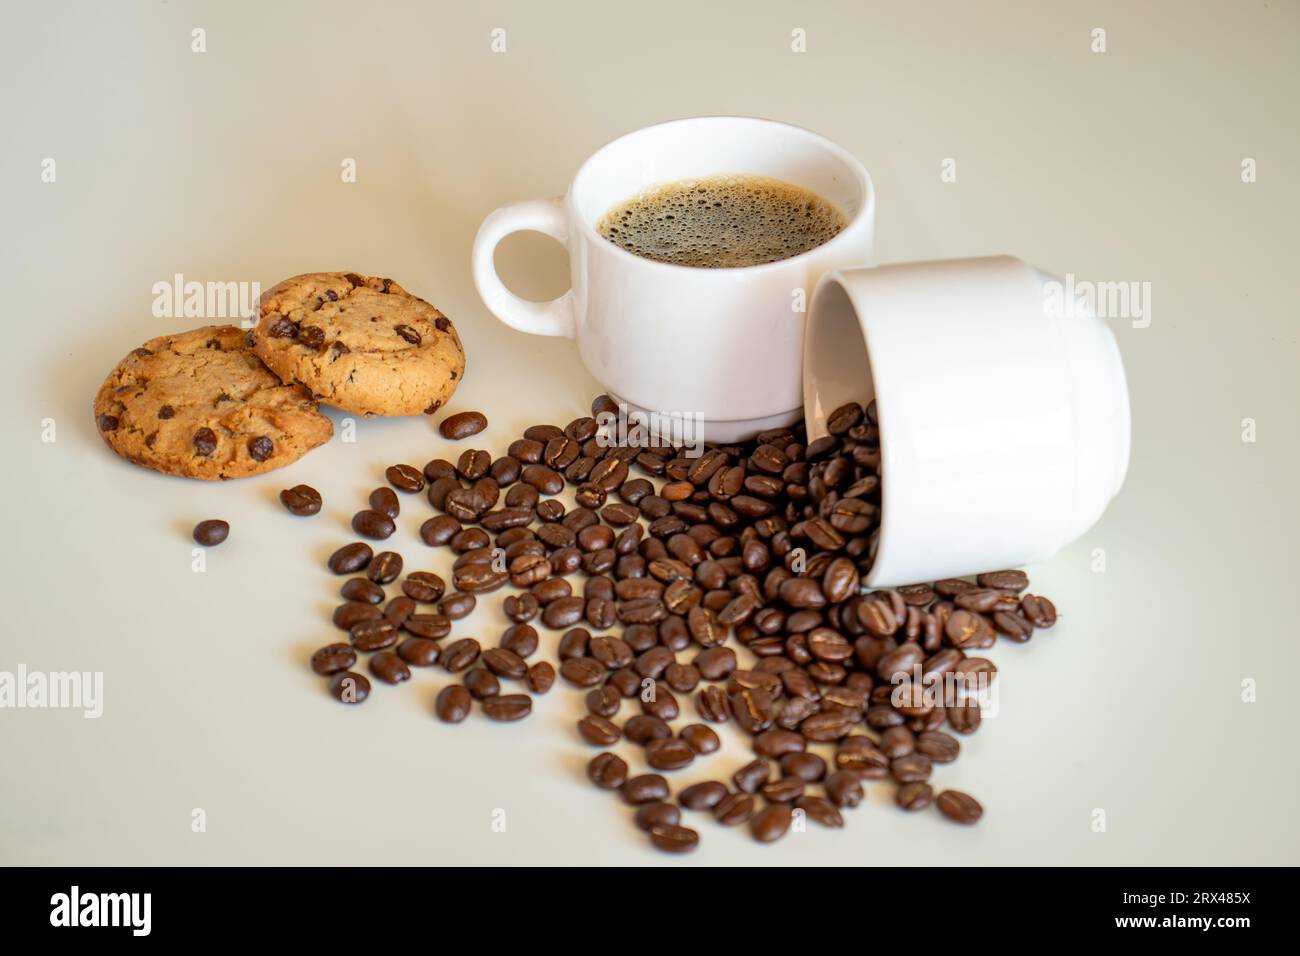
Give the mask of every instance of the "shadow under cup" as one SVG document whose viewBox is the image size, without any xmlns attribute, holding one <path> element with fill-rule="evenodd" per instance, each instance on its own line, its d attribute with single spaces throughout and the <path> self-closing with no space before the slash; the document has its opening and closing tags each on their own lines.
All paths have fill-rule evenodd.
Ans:
<svg viewBox="0 0 1300 956">
<path fill-rule="evenodd" d="M 705 441 L 726 443 L 748 438 L 763 429 L 793 424 L 803 418 L 802 359 L 806 307 L 818 278 L 828 270 L 867 264 L 872 253 L 874 198 L 868 173 L 850 153 L 821 136 L 799 128 L 765 120 L 736 117 L 703 117 L 665 123 L 628 134 L 598 150 L 579 170 L 566 197 L 577 344 L 585 365 L 613 398 L 635 413 L 680 415 L 702 423 Z M 650 188 L 671 182 L 728 174 L 749 174 L 775 178 L 809 190 L 834 203 L 846 217 L 847 226 L 828 242 L 785 260 L 740 268 L 695 268 L 641 258 L 598 235 L 595 224 L 613 207 Z"/>
</svg>

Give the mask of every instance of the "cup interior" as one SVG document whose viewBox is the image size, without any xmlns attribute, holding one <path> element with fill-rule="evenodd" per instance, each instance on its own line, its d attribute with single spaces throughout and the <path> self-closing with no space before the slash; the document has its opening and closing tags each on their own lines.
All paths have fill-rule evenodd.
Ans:
<svg viewBox="0 0 1300 956">
<path fill-rule="evenodd" d="M 810 441 L 825 435 L 827 418 L 837 408 L 850 401 L 866 406 L 875 396 L 875 385 L 868 348 L 857 313 L 844 286 L 830 274 L 817 288 L 809 315 L 809 327 L 804 342 L 804 406 L 808 437 Z"/>
<path fill-rule="evenodd" d="M 570 199 L 582 222 L 591 229 L 613 206 L 656 185 L 698 177 L 729 174 L 751 174 L 777 178 L 812 191 L 835 204 L 851 223 L 869 205 L 870 189 L 866 171 L 852 155 L 825 138 L 804 129 L 772 121 L 742 117 L 701 117 L 667 122 L 630 133 L 602 147 L 579 170 L 570 189 Z"/>
</svg>

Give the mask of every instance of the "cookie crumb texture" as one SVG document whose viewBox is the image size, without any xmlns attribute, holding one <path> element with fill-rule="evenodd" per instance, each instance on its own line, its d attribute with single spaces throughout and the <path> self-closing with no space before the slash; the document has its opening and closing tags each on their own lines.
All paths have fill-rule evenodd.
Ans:
<svg viewBox="0 0 1300 956">
<path fill-rule="evenodd" d="M 432 305 L 412 295 L 390 279 L 347 273 L 312 273 L 285 280 L 261 295 L 260 319 L 253 335 L 253 350 L 284 382 L 302 382 L 315 397 L 337 408 L 357 414 L 395 416 L 434 413 L 445 404 L 463 377 L 466 362 L 462 344 L 451 321 Z"/>
<path fill-rule="evenodd" d="M 154 339 L 131 352 L 114 368 L 98 392 L 94 405 L 95 427 L 114 452 L 132 462 L 163 473 L 206 480 L 233 479 L 262 473 L 289 464 L 331 438 L 333 428 L 304 387 L 282 383 L 246 346 L 246 331 L 234 326 L 214 326 Z"/>
</svg>

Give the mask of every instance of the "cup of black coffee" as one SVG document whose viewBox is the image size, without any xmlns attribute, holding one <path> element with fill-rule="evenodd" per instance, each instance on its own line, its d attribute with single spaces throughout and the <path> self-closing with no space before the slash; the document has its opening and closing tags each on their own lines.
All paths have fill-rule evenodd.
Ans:
<svg viewBox="0 0 1300 956">
<path fill-rule="evenodd" d="M 564 197 L 511 204 L 489 215 L 479 230 L 473 253 L 473 275 L 483 301 L 504 323 L 527 333 L 574 337 L 588 370 L 631 416 L 677 416 L 703 431 L 692 438 L 731 442 L 802 418 L 802 348 L 806 307 L 817 279 L 828 270 L 868 263 L 872 252 L 875 199 L 868 172 L 849 152 L 813 132 L 768 120 L 738 117 L 702 117 L 669 122 L 630 133 L 602 147 L 581 166 Z M 571 289 L 558 299 L 542 303 L 526 301 L 507 290 L 494 268 L 493 251 L 506 235 L 520 230 L 540 231 L 567 245 L 571 268 Z"/>
</svg>

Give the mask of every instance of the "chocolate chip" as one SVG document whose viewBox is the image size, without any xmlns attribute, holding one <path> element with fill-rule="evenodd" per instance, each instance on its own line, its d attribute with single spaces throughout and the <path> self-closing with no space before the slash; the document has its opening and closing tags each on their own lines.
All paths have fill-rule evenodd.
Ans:
<svg viewBox="0 0 1300 956">
<path fill-rule="evenodd" d="M 345 274 L 345 277 L 350 284 L 354 287 L 358 287 L 365 284 L 365 278 L 355 273 L 350 272 Z"/>
<path fill-rule="evenodd" d="M 298 329 L 297 325 L 285 316 L 282 316 L 268 326 L 267 333 L 271 338 L 295 338 L 298 333 Z"/>
<path fill-rule="evenodd" d="M 151 350 L 143 347 L 140 347 L 133 350 L 132 354 L 136 357 L 143 358 L 154 354 Z"/>
<path fill-rule="evenodd" d="M 119 419 L 115 416 L 105 414 L 101 414 L 98 418 L 98 424 L 101 430 L 105 432 L 116 430 L 119 426 Z"/>
<path fill-rule="evenodd" d="M 451 326 L 450 322 L 445 316 L 440 316 L 435 319 L 435 326 L 439 332 L 447 332 Z"/>
<path fill-rule="evenodd" d="M 407 342 L 417 346 L 421 344 L 421 336 L 416 330 L 405 324 L 400 324 L 394 327 L 395 333 Z"/>
<path fill-rule="evenodd" d="M 168 420 L 174 417 L 175 411 L 171 405 L 162 405 L 158 412 L 158 418 L 162 420 Z"/>
<path fill-rule="evenodd" d="M 260 436 L 249 440 L 248 445 L 249 453 L 253 459 L 259 462 L 267 461 L 274 453 L 274 445 L 271 439 L 265 436 Z"/>
<path fill-rule="evenodd" d="M 327 299 L 330 301 L 337 301 L 338 297 L 337 293 L 332 290 L 327 290 L 325 294 Z"/>
<path fill-rule="evenodd" d="M 217 438 L 214 432 L 210 428 L 204 427 L 197 430 L 193 438 L 193 443 L 196 454 L 204 456 L 211 456 L 217 447 Z"/>
<path fill-rule="evenodd" d="M 335 340 L 332 344 L 331 349 L 338 355 L 349 354 L 351 350 L 340 340 Z"/>
<path fill-rule="evenodd" d="M 318 326 L 305 326 L 299 330 L 298 337 L 299 343 L 307 347 L 319 349 L 323 347 L 325 335 L 324 330 Z"/>
</svg>

